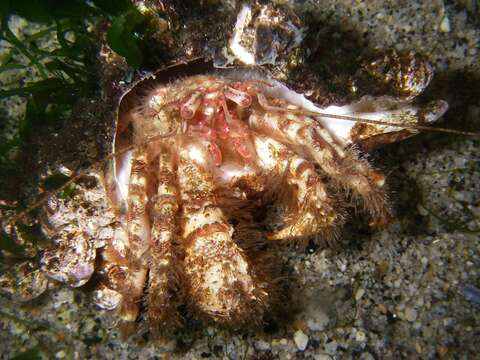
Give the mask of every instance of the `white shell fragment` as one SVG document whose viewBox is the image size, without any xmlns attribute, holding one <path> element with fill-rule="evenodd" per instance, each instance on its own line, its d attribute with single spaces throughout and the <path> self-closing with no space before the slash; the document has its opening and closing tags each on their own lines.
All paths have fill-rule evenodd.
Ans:
<svg viewBox="0 0 480 360">
<path fill-rule="evenodd" d="M 324 108 L 318 106 L 301 94 L 290 89 L 281 82 L 270 79 L 260 72 L 252 70 L 231 70 L 222 72 L 229 77 L 240 80 L 251 79 L 259 79 L 267 81 L 271 86 L 266 86 L 264 90 L 265 96 L 283 99 L 296 106 L 307 111 L 319 114 L 315 118 L 332 133 L 341 144 L 345 146 L 362 142 L 376 140 L 381 135 L 390 135 L 393 142 L 417 134 L 419 131 L 410 127 L 412 125 L 428 125 L 438 120 L 448 109 L 448 102 L 441 100 L 435 100 L 426 104 L 418 105 L 411 100 L 404 100 L 389 96 L 364 96 L 358 101 L 342 106 L 331 106 Z M 358 121 L 335 119 L 321 114 L 338 115 L 346 115 L 358 118 Z M 360 119 L 379 121 L 393 125 L 377 124 L 363 124 Z M 380 146 L 391 141 L 381 140 Z M 367 150 L 377 147 L 376 145 L 365 148 Z M 397 138 L 395 134 L 399 134 Z"/>
<path fill-rule="evenodd" d="M 238 60 L 244 64 L 251 65 L 275 64 L 280 56 L 299 46 L 305 36 L 304 32 L 296 18 L 288 17 L 286 13 L 269 4 L 260 6 L 253 7 L 249 5 L 243 5 L 238 15 L 233 35 L 229 44 L 229 49 Z"/>
</svg>

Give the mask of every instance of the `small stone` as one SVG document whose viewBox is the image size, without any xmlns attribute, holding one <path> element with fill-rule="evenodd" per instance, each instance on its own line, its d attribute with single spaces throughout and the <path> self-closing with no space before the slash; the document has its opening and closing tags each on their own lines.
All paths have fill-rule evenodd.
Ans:
<svg viewBox="0 0 480 360">
<path fill-rule="evenodd" d="M 330 320 L 328 315 L 326 314 L 322 311 L 318 311 L 314 312 L 313 311 L 309 313 L 309 316 L 306 322 L 306 323 L 308 327 L 311 331 L 321 331 L 325 330 L 328 325 Z"/>
<path fill-rule="evenodd" d="M 369 352 L 365 352 L 360 355 L 360 360 L 373 360 L 375 359 Z"/>
<path fill-rule="evenodd" d="M 359 342 L 365 342 L 366 338 L 366 334 L 362 331 L 357 331 L 356 335 L 355 336 L 355 340 Z"/>
<path fill-rule="evenodd" d="M 377 305 L 377 307 L 380 313 L 385 315 L 386 313 L 387 315 L 387 307 L 383 304 L 381 303 Z"/>
<path fill-rule="evenodd" d="M 437 350 L 441 357 L 445 356 L 448 352 L 448 348 L 444 346 L 439 346 L 437 349 Z"/>
<path fill-rule="evenodd" d="M 444 17 L 440 25 L 440 31 L 445 33 L 450 32 L 450 22 L 448 18 L 449 17 Z"/>
<path fill-rule="evenodd" d="M 417 205 L 417 210 L 419 214 L 419 215 L 424 217 L 429 215 L 429 212 L 420 204 Z"/>
<path fill-rule="evenodd" d="M 337 351 L 337 349 L 339 345 L 337 341 L 330 341 L 325 344 L 325 352 L 326 352 L 331 355 L 335 355 Z"/>
<path fill-rule="evenodd" d="M 405 309 L 405 317 L 409 322 L 413 322 L 417 319 L 417 315 L 418 315 L 416 310 L 412 308 L 409 308 Z"/>
<path fill-rule="evenodd" d="M 294 334 L 294 341 L 297 347 L 300 351 L 304 351 L 306 348 L 308 344 L 309 339 L 307 335 L 300 330 L 297 330 Z"/>
<path fill-rule="evenodd" d="M 357 301 L 361 300 L 361 299 L 365 293 L 365 290 L 360 288 L 361 289 L 358 289 L 355 295 L 355 300 Z"/>
<path fill-rule="evenodd" d="M 255 349 L 259 351 L 266 351 L 270 350 L 271 346 L 268 342 L 261 340 L 259 340 L 254 343 L 254 345 Z"/>
<path fill-rule="evenodd" d="M 331 360 L 332 358 L 332 357 L 326 354 L 316 354 L 313 356 L 314 360 Z"/>
<path fill-rule="evenodd" d="M 298 319 L 293 322 L 293 326 L 295 330 L 299 330 L 304 331 L 307 329 L 307 326 L 304 320 Z"/>
<path fill-rule="evenodd" d="M 55 358 L 57 359 L 61 359 L 65 358 L 66 354 L 67 353 L 63 350 L 61 350 L 56 353 L 55 354 Z"/>
<path fill-rule="evenodd" d="M 463 294 L 466 300 L 473 303 L 478 304 L 480 304 L 480 289 L 479 289 L 472 285 L 466 285 L 463 290 Z"/>
<path fill-rule="evenodd" d="M 415 348 L 417 353 L 420 354 L 422 353 L 422 348 L 420 343 L 419 342 L 415 342 Z"/>
</svg>

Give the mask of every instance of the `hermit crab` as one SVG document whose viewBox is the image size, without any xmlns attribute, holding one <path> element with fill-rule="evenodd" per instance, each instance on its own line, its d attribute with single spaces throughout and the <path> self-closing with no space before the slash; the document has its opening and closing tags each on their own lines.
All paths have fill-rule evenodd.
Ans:
<svg viewBox="0 0 480 360">
<path fill-rule="evenodd" d="M 185 311 L 205 320 L 233 326 L 260 322 L 276 298 L 276 280 L 264 244 L 285 242 L 304 246 L 309 240 L 321 245 L 334 241 L 351 213 L 357 212 L 368 217 L 371 226 L 380 226 L 388 222 L 391 213 L 385 176 L 367 160 L 365 153 L 379 146 L 414 135 L 444 114 L 448 106 L 442 99 L 418 106 L 412 102 L 429 84 L 433 75 L 432 67 L 425 61 L 415 56 L 402 57 L 402 64 L 388 68 L 388 81 L 394 82 L 408 95 L 375 97 L 366 96 L 348 105 L 322 108 L 277 80 L 267 69 L 251 67 L 216 69 L 208 62 L 196 60 L 153 73 L 134 83 L 122 94 L 115 110 L 115 134 L 104 177 L 105 189 L 115 216 L 113 234 L 104 242 L 99 242 L 85 232 L 43 252 L 41 260 L 41 273 L 31 271 L 31 280 L 45 290 L 44 275 L 79 288 L 96 275 L 95 303 L 104 309 L 116 311 L 123 329 L 129 330 L 139 323 L 146 323 L 152 332 L 171 333 L 182 326 Z M 242 38 L 234 36 L 236 49 L 242 49 Z M 29 298 L 36 296 L 42 291 L 34 291 Z"/>
<path fill-rule="evenodd" d="M 274 289 L 272 275 L 262 259 L 265 255 L 256 250 L 261 242 L 283 241 L 304 244 L 311 239 L 320 244 L 334 240 L 351 207 L 361 204 L 373 227 L 386 223 L 391 215 L 384 175 L 374 168 L 358 150 L 360 146 L 370 148 L 415 134 L 415 125 L 433 122 L 447 110 L 447 103 L 437 100 L 421 108 L 392 98 L 365 97 L 353 104 L 341 107 L 319 108 L 300 94 L 294 92 L 262 71 L 248 68 L 205 70 L 209 66 L 201 61 L 178 66 L 140 81 L 122 97 L 119 106 L 112 160 L 106 174 L 106 189 L 117 217 L 116 233 L 94 257 L 94 253 L 69 249 L 63 253 L 55 249 L 46 252 L 42 260 L 43 268 L 51 277 L 80 285 L 86 282 L 95 270 L 100 276 L 100 286 L 95 295 L 97 304 L 106 309 L 115 309 L 124 327 L 129 327 L 143 316 L 153 329 L 168 333 L 182 323 L 178 307 L 184 303 L 201 318 L 234 325 L 260 320 L 269 307 Z M 359 118 L 371 124 L 348 121 L 350 115 Z M 256 213 L 266 207 L 266 215 L 259 219 Z"/>
</svg>

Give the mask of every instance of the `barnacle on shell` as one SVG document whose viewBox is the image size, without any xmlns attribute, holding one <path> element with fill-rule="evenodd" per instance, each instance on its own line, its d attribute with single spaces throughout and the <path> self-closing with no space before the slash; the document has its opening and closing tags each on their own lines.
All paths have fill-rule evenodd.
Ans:
<svg viewBox="0 0 480 360">
<path fill-rule="evenodd" d="M 404 53 L 400 53 L 393 49 L 379 51 L 370 56 L 365 62 L 364 69 L 368 74 L 390 88 L 390 91 L 397 97 L 406 100 L 410 100 L 422 93 L 429 84 L 433 77 L 434 72 L 432 66 L 424 57 L 412 52 Z"/>
</svg>

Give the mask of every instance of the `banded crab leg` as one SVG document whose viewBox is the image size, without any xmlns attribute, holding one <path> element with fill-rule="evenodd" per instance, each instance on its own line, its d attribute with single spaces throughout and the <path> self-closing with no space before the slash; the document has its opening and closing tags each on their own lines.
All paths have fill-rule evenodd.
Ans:
<svg viewBox="0 0 480 360">
<path fill-rule="evenodd" d="M 286 223 L 283 228 L 268 235 L 269 240 L 295 239 L 300 241 L 313 238 L 317 241 L 322 240 L 330 241 L 334 239 L 336 230 L 343 221 L 343 217 L 336 201 L 329 196 L 325 185 L 315 170 L 313 164 L 297 155 L 284 144 L 266 136 L 258 135 L 254 137 L 255 148 L 258 156 L 259 166 L 267 173 L 274 174 L 279 178 L 283 177 L 290 189 L 295 192 L 292 196 L 286 196 L 280 199 L 280 206 L 286 209 Z"/>
<path fill-rule="evenodd" d="M 337 143 L 327 129 L 310 117 L 287 112 L 282 108 L 277 109 L 273 106 L 268 105 L 267 101 L 263 94 L 258 94 L 259 103 L 267 112 L 253 112 L 249 119 L 249 123 L 251 128 L 264 134 L 268 134 L 280 141 L 296 146 L 311 159 L 315 161 L 326 174 L 348 189 L 352 189 L 355 195 L 359 196 L 363 201 L 364 206 L 373 218 L 372 224 L 381 225 L 389 220 L 391 212 L 388 204 L 385 186 L 385 176 L 373 169 L 367 161 L 363 160 L 352 150 L 343 148 Z"/>
<path fill-rule="evenodd" d="M 171 153 L 162 150 L 158 156 L 157 195 L 153 197 L 150 211 L 152 222 L 149 256 L 150 260 L 148 291 L 146 302 L 148 306 L 146 315 L 152 330 L 164 333 L 170 333 L 178 327 L 180 321 L 174 301 L 179 291 L 178 258 L 175 247 L 175 240 L 177 236 L 177 226 L 176 219 L 179 207 L 174 163 Z"/>
<path fill-rule="evenodd" d="M 127 229 L 128 241 L 129 247 L 126 253 L 126 258 L 128 269 L 127 284 L 121 291 L 123 296 L 119 315 L 127 332 L 130 325 L 135 322 L 139 314 L 144 286 L 146 281 L 148 269 L 148 264 L 146 254 L 149 248 L 150 234 L 150 223 L 147 210 L 148 198 L 148 164 L 146 152 L 144 148 L 141 147 L 134 150 L 132 158 L 132 165 L 128 188 Z"/>
<path fill-rule="evenodd" d="M 178 167 L 178 175 L 180 187 L 180 195 L 183 205 L 183 237 L 185 253 L 184 267 L 187 288 L 189 293 L 191 304 L 203 316 L 222 323 L 240 324 L 250 321 L 260 321 L 268 297 L 267 284 L 259 281 L 243 250 L 231 239 L 234 229 L 228 222 L 221 208 L 217 205 L 213 178 L 206 168 L 211 168 L 215 164 L 205 164 L 203 159 L 208 159 L 208 149 L 198 145 L 191 146 L 181 151 Z M 200 152 L 204 156 L 197 156 Z"/>
</svg>

